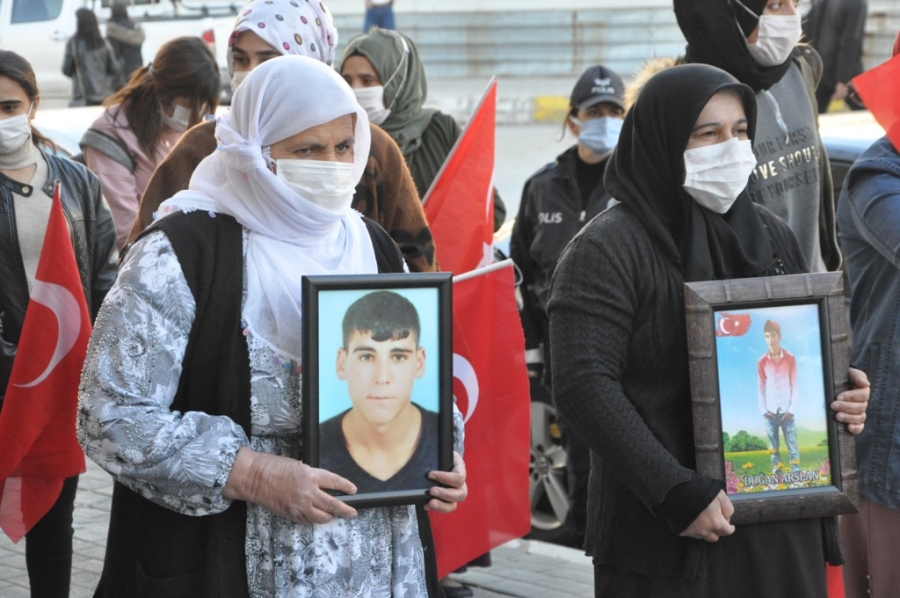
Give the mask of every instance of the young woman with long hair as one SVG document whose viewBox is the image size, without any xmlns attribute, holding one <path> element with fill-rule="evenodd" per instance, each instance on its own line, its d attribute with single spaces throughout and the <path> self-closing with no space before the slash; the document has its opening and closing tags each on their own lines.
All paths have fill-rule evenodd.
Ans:
<svg viewBox="0 0 900 598">
<path fill-rule="evenodd" d="M 81 141 L 86 164 L 99 176 L 116 225 L 118 247 L 122 246 L 137 212 L 140 198 L 154 170 L 188 128 L 198 123 L 218 107 L 220 76 L 215 56 L 200 37 L 178 37 L 162 46 L 151 64 L 134 71 L 127 85 L 105 101 L 106 110 L 93 124 Z"/>
</svg>

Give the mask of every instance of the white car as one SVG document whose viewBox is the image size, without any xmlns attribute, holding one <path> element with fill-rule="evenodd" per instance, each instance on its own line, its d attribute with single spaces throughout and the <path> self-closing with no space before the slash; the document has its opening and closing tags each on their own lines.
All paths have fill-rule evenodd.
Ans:
<svg viewBox="0 0 900 598">
<path fill-rule="evenodd" d="M 81 153 L 79 142 L 83 134 L 90 126 L 106 109 L 102 106 L 86 106 L 84 107 L 53 109 L 38 109 L 32 124 L 41 134 L 50 139 L 57 145 L 61 155 L 71 158 Z"/>
</svg>

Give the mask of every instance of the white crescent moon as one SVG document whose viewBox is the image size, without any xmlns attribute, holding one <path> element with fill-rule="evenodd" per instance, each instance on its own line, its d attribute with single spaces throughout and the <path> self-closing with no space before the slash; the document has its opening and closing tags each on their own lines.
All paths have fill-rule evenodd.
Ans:
<svg viewBox="0 0 900 598">
<path fill-rule="evenodd" d="M 52 358 L 43 373 L 30 383 L 15 385 L 24 388 L 36 386 L 45 380 L 76 343 L 81 327 L 80 315 L 81 311 L 75 297 L 64 287 L 56 284 L 35 280 L 31 295 L 31 299 L 45 306 L 53 312 L 57 320 L 59 334 Z"/>
<path fill-rule="evenodd" d="M 454 353 L 452 366 L 454 378 L 459 379 L 465 389 L 468 398 L 467 407 L 467 411 L 464 415 L 464 423 L 468 421 L 473 415 L 477 405 L 479 392 L 479 387 L 477 375 L 470 362 L 463 357 Z"/>
<path fill-rule="evenodd" d="M 727 329 L 726 328 L 726 318 L 724 317 L 720 317 L 717 328 L 722 332 L 722 334 L 727 336 L 731 334 L 729 330 Z"/>
</svg>

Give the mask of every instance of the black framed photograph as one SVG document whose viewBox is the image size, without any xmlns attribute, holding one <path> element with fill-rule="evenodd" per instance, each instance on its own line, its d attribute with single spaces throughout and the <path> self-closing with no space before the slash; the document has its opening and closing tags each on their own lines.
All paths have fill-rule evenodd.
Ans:
<svg viewBox="0 0 900 598">
<path fill-rule="evenodd" d="M 726 492 L 735 507 L 732 523 L 739 524 L 829 516 L 857 512 L 858 495 L 854 439 L 843 424 L 836 422 L 830 404 L 849 384 L 849 342 L 841 273 L 822 273 L 689 283 L 684 285 L 697 472 L 725 481 Z"/>
<path fill-rule="evenodd" d="M 428 491 L 435 483 L 426 476 L 431 470 L 452 470 L 453 425 L 452 368 L 452 273 L 421 273 L 364 275 L 304 276 L 302 281 L 303 339 L 302 406 L 304 438 L 302 459 L 311 466 L 329 470 L 355 483 L 358 493 L 351 495 L 337 494 L 340 499 L 357 508 L 428 502 Z"/>
</svg>

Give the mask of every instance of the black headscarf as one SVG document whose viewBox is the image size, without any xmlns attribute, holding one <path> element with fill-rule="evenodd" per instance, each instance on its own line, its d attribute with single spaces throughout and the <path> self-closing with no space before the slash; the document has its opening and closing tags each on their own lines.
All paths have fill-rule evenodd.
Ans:
<svg viewBox="0 0 900 598">
<path fill-rule="evenodd" d="M 683 188 L 685 150 L 698 117 L 712 96 L 722 90 L 733 90 L 740 95 L 748 121 L 748 131 L 756 131 L 756 100 L 752 90 L 721 69 L 706 65 L 692 64 L 667 68 L 649 79 L 625 119 L 617 146 L 609 160 L 604 181 L 608 192 L 637 215 L 651 235 L 659 241 L 663 249 L 676 257 L 687 281 L 760 276 L 775 263 L 767 234 L 745 189 L 727 213 L 720 215 L 700 206 Z"/>
<path fill-rule="evenodd" d="M 754 92 L 768 89 L 782 78 L 790 66 L 790 58 L 780 65 L 769 67 L 762 66 L 753 58 L 747 47 L 746 39 L 758 25 L 759 20 L 749 13 L 746 8 L 760 17 L 768 0 L 742 0 L 743 7 L 735 0 L 674 0 L 674 8 L 678 24 L 688 43 L 686 49 L 685 62 L 708 64 L 721 68 L 752 88 Z"/>
</svg>

